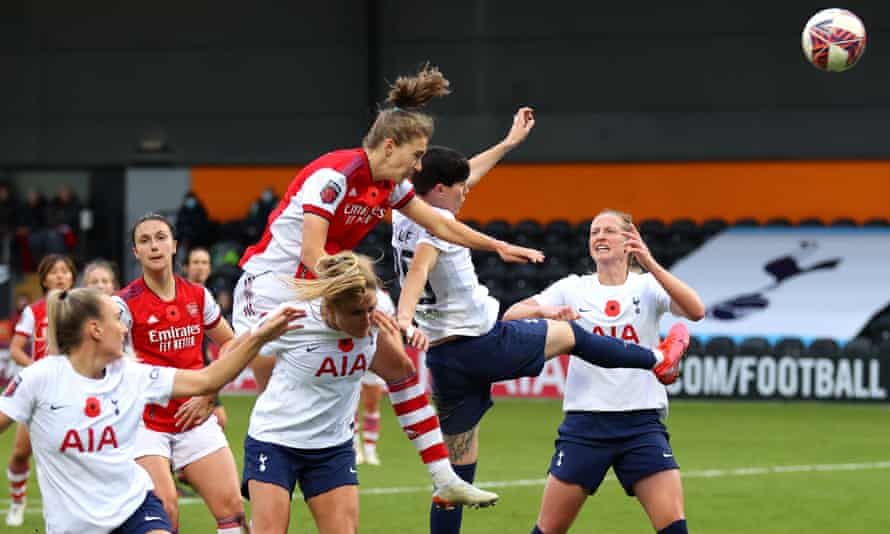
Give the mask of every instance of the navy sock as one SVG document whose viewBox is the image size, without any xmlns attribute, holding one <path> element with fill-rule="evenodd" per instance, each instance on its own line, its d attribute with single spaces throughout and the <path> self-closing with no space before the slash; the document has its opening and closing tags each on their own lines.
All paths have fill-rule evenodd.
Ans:
<svg viewBox="0 0 890 534">
<path fill-rule="evenodd" d="M 686 519 L 682 519 L 674 522 L 669 525 L 663 529 L 658 531 L 658 534 L 688 534 Z"/>
<path fill-rule="evenodd" d="M 459 534 L 462 520 L 462 506 L 457 506 L 453 508 L 445 509 L 437 508 L 434 504 L 430 511 L 430 534 Z M 477 464 L 473 463 L 465 465 L 452 465 L 454 470 L 460 478 L 469 483 L 473 483 Z"/>
<path fill-rule="evenodd" d="M 575 338 L 575 347 L 571 353 L 594 365 L 605 368 L 628 368 L 651 369 L 656 365 L 656 359 L 651 350 L 632 343 L 628 343 L 609 336 L 601 336 L 588 332 L 575 322 L 570 322 Z"/>
<path fill-rule="evenodd" d="M 539 528 L 536 524 L 530 534 L 545 534 Z"/>
</svg>

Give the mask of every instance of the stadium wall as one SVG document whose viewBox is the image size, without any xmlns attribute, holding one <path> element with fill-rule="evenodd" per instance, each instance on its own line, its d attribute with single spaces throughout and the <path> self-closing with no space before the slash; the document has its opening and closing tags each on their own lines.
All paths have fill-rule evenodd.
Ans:
<svg viewBox="0 0 890 534">
<path fill-rule="evenodd" d="M 242 4 L 236 10 L 205 2 L 118 3 L 112 8 L 85 8 L 58 0 L 6 0 L 0 4 L 0 63 L 9 82 L 0 87 L 0 166 L 22 167 L 130 164 L 141 159 L 140 142 L 162 139 L 170 150 L 152 161 L 184 165 L 237 164 L 245 165 L 302 163 L 331 148 L 354 146 L 363 136 L 389 81 L 429 60 L 440 66 L 453 83 L 454 94 L 428 108 L 440 119 L 435 141 L 471 153 L 489 145 L 505 133 L 512 113 L 519 105 L 535 105 L 540 119 L 537 132 L 511 162 L 814 159 L 890 159 L 885 132 L 890 119 L 885 96 L 890 93 L 890 48 L 885 47 L 890 3 L 852 0 L 844 5 L 860 15 L 869 29 L 869 48 L 860 64 L 848 73 L 829 75 L 809 66 L 800 52 L 800 29 L 818 6 L 801 0 L 773 2 L 767 8 L 749 3 L 614 3 L 565 1 L 545 6 L 530 0 L 458 0 L 430 3 L 399 0 L 300 2 L 285 0 Z"/>
<path fill-rule="evenodd" d="M 819 217 L 828 221 L 840 217 L 851 217 L 861 222 L 870 217 L 890 217 L 887 201 L 890 196 L 890 161 L 824 161 L 778 162 L 744 162 L 547 164 L 507 164 L 497 167 L 471 194 L 461 213 L 462 218 L 483 221 L 502 218 L 513 223 L 528 217 L 543 221 L 563 218 L 576 222 L 587 219 L 605 206 L 630 211 L 637 220 L 654 217 L 670 220 L 687 216 L 701 222 L 714 216 L 730 220 L 751 216 L 764 221 L 773 217 L 786 217 L 795 222 L 805 217 Z M 271 186 L 282 195 L 299 167 L 196 167 L 191 170 L 191 187 L 204 202 L 213 217 L 219 220 L 232 220 L 244 217 L 250 205 L 265 187 Z"/>
</svg>

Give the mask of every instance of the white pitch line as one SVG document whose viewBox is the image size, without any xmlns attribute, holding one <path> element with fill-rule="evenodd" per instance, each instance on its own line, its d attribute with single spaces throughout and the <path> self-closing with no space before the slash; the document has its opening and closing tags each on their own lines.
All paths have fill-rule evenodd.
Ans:
<svg viewBox="0 0 890 534">
<path fill-rule="evenodd" d="M 693 471 L 682 471 L 682 479 L 709 478 L 731 478 L 735 477 L 812 472 L 819 473 L 828 472 L 873 470 L 890 469 L 890 461 L 874 462 L 832 464 L 788 465 L 726 469 L 713 469 Z M 402 486 L 398 487 L 364 488 L 360 489 L 360 495 L 382 495 L 420 493 L 429 493 L 433 490 L 431 486 Z M 481 488 L 505 488 L 531 486 L 544 486 L 545 478 L 481 482 L 475 484 Z M 179 498 L 180 505 L 200 504 L 204 502 L 199 497 Z M 39 511 L 40 501 L 29 501 L 28 513 L 35 513 Z M 610 475 L 604 480 L 609 481 L 616 480 L 614 476 Z M 0 499 L 0 503 L 8 504 L 10 499 Z M 299 497 L 295 493 L 295 499 Z"/>
</svg>

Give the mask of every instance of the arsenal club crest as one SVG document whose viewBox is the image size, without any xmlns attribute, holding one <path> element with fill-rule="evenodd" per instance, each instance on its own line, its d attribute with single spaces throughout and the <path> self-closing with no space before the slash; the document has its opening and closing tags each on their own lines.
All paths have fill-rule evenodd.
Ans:
<svg viewBox="0 0 890 534">
<path fill-rule="evenodd" d="M 193 302 L 189 302 L 186 306 L 187 311 L 191 317 L 196 318 L 198 317 L 199 313 L 199 308 L 197 304 Z"/>
<path fill-rule="evenodd" d="M 337 183 L 330 179 L 321 191 L 320 197 L 323 202 L 327 204 L 333 203 L 337 199 L 341 192 L 341 188 Z"/>
</svg>

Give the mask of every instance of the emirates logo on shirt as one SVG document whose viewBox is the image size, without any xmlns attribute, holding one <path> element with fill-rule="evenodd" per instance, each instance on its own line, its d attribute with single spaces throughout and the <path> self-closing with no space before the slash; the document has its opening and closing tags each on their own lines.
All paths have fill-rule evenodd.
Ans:
<svg viewBox="0 0 890 534">
<path fill-rule="evenodd" d="M 148 339 L 151 344 L 158 344 L 159 352 L 168 352 L 196 346 L 196 338 L 201 332 L 201 326 L 198 324 L 192 324 L 180 327 L 170 327 L 165 329 L 157 330 L 153 329 L 148 331 Z"/>
</svg>

